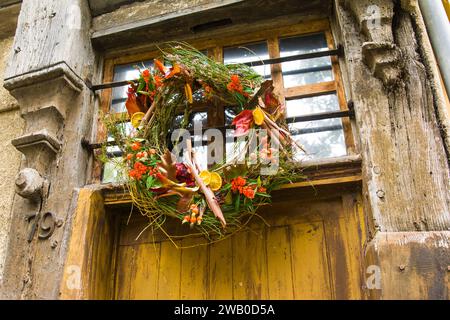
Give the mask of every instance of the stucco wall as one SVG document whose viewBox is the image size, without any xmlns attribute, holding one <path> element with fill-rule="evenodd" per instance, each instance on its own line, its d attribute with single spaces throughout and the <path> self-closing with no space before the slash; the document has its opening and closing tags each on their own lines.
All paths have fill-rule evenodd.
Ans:
<svg viewBox="0 0 450 320">
<path fill-rule="evenodd" d="M 10 141 L 21 134 L 23 130 L 24 124 L 19 111 L 17 103 L 13 97 L 3 87 L 3 76 L 6 64 L 7 63 L 13 41 L 13 36 L 5 39 L 0 39 L 0 151 L 0 244 L 0 279 L 2 278 L 4 265 L 10 230 L 11 207 L 14 194 L 14 178 L 19 169 L 20 164 L 21 154 L 12 146 Z"/>
</svg>

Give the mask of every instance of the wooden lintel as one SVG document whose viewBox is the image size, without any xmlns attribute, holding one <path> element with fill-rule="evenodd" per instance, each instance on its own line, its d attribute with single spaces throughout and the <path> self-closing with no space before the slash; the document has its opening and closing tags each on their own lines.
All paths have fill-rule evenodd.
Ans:
<svg viewBox="0 0 450 320">
<path fill-rule="evenodd" d="M 234 28 L 243 25 L 248 26 L 257 22 L 289 15 L 296 15 L 296 19 L 305 18 L 322 18 L 327 17 L 331 6 L 331 1 L 313 0 L 306 2 L 285 0 L 273 2 L 269 2 L 262 7 L 259 0 L 228 0 L 218 3 L 213 3 L 196 6 L 185 9 L 133 21 L 124 24 L 104 23 L 100 26 L 94 23 L 94 28 L 92 36 L 92 42 L 97 48 L 107 51 L 134 45 L 140 45 L 147 42 L 156 43 L 163 41 L 178 40 L 182 37 L 191 34 L 195 39 L 207 32 Z M 231 25 L 217 27 L 199 32 L 195 32 L 197 26 L 217 21 L 218 17 L 230 20 Z M 258 6 L 258 10 L 252 10 Z"/>
<path fill-rule="evenodd" d="M 361 168 L 361 157 L 358 155 L 351 155 L 347 156 L 325 159 L 321 159 L 317 161 L 304 161 L 301 165 L 307 178 L 304 181 L 283 185 L 278 192 L 288 189 L 290 190 L 304 188 L 315 188 L 319 186 L 328 186 L 346 183 L 358 183 L 362 181 Z M 104 204 L 108 206 L 128 204 L 131 203 L 131 198 L 128 192 L 123 185 L 117 184 L 107 184 L 103 190 Z"/>
</svg>

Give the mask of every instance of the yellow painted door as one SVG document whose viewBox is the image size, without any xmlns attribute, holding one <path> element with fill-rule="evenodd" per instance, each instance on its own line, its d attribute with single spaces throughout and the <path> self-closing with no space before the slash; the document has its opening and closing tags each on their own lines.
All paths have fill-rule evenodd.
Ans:
<svg viewBox="0 0 450 320">
<path fill-rule="evenodd" d="M 357 299 L 361 298 L 364 272 L 362 268 L 362 255 L 365 231 L 359 193 L 355 191 L 328 194 L 327 198 L 286 196 L 264 210 L 261 214 L 270 226 L 255 217 L 250 226 L 251 230 L 245 231 L 225 240 L 206 246 L 196 246 L 203 242 L 201 238 L 192 237 L 177 241 L 177 245 L 183 247 L 195 246 L 193 248 L 177 249 L 171 242 L 157 234 L 146 232 L 136 241 L 137 236 L 145 225 L 145 219 L 135 214 L 127 225 L 125 216 L 120 231 L 115 277 L 115 295 L 117 299 Z"/>
</svg>

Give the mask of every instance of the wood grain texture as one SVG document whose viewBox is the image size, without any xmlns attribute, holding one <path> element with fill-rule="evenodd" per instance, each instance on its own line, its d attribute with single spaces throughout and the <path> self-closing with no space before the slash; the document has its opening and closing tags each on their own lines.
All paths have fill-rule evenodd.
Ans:
<svg viewBox="0 0 450 320">
<path fill-rule="evenodd" d="M 294 292 L 292 275 L 291 254 L 290 231 L 288 227 L 273 227 L 267 229 L 266 239 L 267 255 L 268 283 L 270 299 L 281 299 L 290 300 L 294 298 Z"/>
<path fill-rule="evenodd" d="M 16 33 L 21 35 L 15 38 L 13 46 L 16 50 L 12 56 L 4 78 L 9 78 L 51 66 L 61 62 L 65 63 L 82 79 L 92 76 L 93 60 L 93 52 L 91 47 L 85 44 L 90 43 L 90 36 L 89 32 L 90 20 L 89 8 L 86 1 L 78 0 L 66 0 L 56 1 L 46 0 L 44 1 L 23 1 L 21 8 Z"/>
<path fill-rule="evenodd" d="M 327 249 L 325 241 L 323 224 L 319 222 L 317 223 L 297 224 L 290 226 L 292 254 L 292 258 L 294 295 L 295 299 L 331 299 L 333 296 L 331 288 L 331 282 L 327 254 Z"/>
<path fill-rule="evenodd" d="M 200 242 L 195 238 L 187 238 L 182 240 L 182 246 L 186 248 L 181 249 L 181 261 L 180 298 L 183 300 L 198 299 L 202 300 L 207 298 L 208 292 L 207 288 L 208 284 L 209 271 L 208 264 L 208 247 L 204 246 L 199 246 L 191 248 L 187 248 L 190 246 L 194 246 Z"/>
<path fill-rule="evenodd" d="M 402 74 L 394 87 L 385 88 L 380 80 L 373 76 L 362 60 L 361 46 L 365 39 L 354 19 L 353 13 L 343 6 L 341 2 L 336 1 L 337 15 L 337 30 L 341 35 L 346 54 L 346 64 L 341 66 L 346 70 L 349 90 L 354 101 L 357 130 L 360 134 L 361 152 L 363 159 L 363 184 L 367 187 L 364 195 L 366 212 L 373 214 L 374 224 L 379 230 L 387 232 L 406 231 L 448 230 L 450 226 L 450 193 L 448 160 L 436 115 L 432 89 L 433 84 L 429 81 L 417 43 L 415 30 L 410 15 L 399 6 L 394 7 L 394 23 L 381 26 L 386 33 L 394 33 L 394 44 L 402 54 L 401 62 L 395 66 Z"/>
<path fill-rule="evenodd" d="M 380 271 L 380 288 L 376 290 L 367 290 L 372 299 L 411 299 L 446 300 L 450 299 L 449 275 L 450 257 L 450 231 L 434 232 L 416 232 L 382 232 L 378 233 L 367 249 L 367 264 L 378 266 Z"/>
<path fill-rule="evenodd" d="M 249 31 L 258 30 L 256 22 L 261 22 L 265 20 L 275 20 L 285 22 L 286 19 L 275 19 L 276 17 L 290 15 L 292 20 L 296 21 L 303 20 L 309 20 L 326 17 L 330 10 L 331 1 L 313 0 L 306 3 L 295 1 L 273 1 L 252 0 L 248 1 L 241 1 L 234 5 L 223 6 L 215 4 L 195 7 L 161 16 L 144 18 L 139 21 L 120 25 L 100 26 L 99 19 L 94 19 L 94 32 L 92 36 L 93 42 L 98 48 L 109 50 L 116 49 L 126 43 L 128 47 L 132 45 L 138 45 L 146 42 L 151 43 L 156 43 L 175 39 L 180 40 L 186 40 L 198 38 L 201 33 L 195 33 L 190 29 L 194 26 L 217 20 L 217 17 L 227 17 L 233 20 L 233 25 L 209 30 L 208 35 L 212 37 L 216 36 L 217 31 L 227 31 L 235 34 L 243 28 Z M 151 10 L 148 10 L 148 15 L 152 14 Z M 138 43 L 132 39 L 140 39 Z M 248 12 L 254 13 L 249 16 Z"/>
<path fill-rule="evenodd" d="M 113 279 L 115 266 L 114 268 L 116 223 L 114 217 L 106 214 L 103 204 L 103 198 L 100 191 L 83 188 L 79 191 L 78 204 L 73 219 L 72 230 L 66 258 L 64 272 L 60 287 L 60 299 L 112 299 L 114 294 Z M 77 282 L 81 283 L 80 286 L 72 285 Z"/>
<path fill-rule="evenodd" d="M 127 300 L 132 299 L 157 299 L 158 286 L 160 246 L 159 242 L 154 244 L 145 244 L 133 246 L 119 246 L 118 259 L 120 263 L 117 267 L 116 275 L 117 273 L 116 285 L 120 288 L 124 288 L 124 290 L 116 290 L 116 299 L 123 299 Z M 133 286 L 125 286 L 122 284 L 129 283 L 133 278 L 134 284 Z"/>
<path fill-rule="evenodd" d="M 209 245 L 209 292 L 208 299 L 225 299 L 223 300 L 233 299 L 233 268 L 232 268 L 234 259 L 233 256 L 233 250 L 232 241 L 226 240 Z"/>
<path fill-rule="evenodd" d="M 233 242 L 233 295 L 234 299 L 257 299 L 261 300 L 269 298 L 268 285 L 268 278 L 266 248 L 263 229 L 254 231 L 242 232 L 237 234 L 231 238 Z"/>
<path fill-rule="evenodd" d="M 175 299 L 180 299 L 181 281 L 181 276 L 183 271 L 181 263 L 181 250 L 174 247 L 172 243 L 168 241 L 164 241 L 166 242 L 161 242 L 160 259 L 158 283 L 158 289 L 157 298 L 170 300 Z M 134 284 L 134 280 L 130 283 L 128 283 L 129 286 Z"/>
<path fill-rule="evenodd" d="M 197 246 L 205 242 L 200 237 L 190 237 L 176 243 L 180 247 L 196 247 L 178 249 L 169 241 L 158 235 L 152 236 L 150 231 L 144 232 L 140 238 L 136 240 L 136 235 L 142 228 L 144 220 L 137 215 L 133 215 L 128 225 L 122 224 L 120 245 L 116 278 L 116 294 L 117 298 L 150 299 L 323 299 L 335 298 L 352 299 L 361 297 L 362 280 L 361 273 L 363 262 L 362 254 L 366 239 L 366 229 L 358 189 L 354 187 L 347 190 L 343 189 L 310 195 L 297 196 L 291 189 L 283 192 L 292 196 L 277 199 L 272 206 L 262 209 L 261 214 L 271 227 L 267 227 L 260 219 L 254 219 L 249 225 L 250 230 L 242 232 L 222 241 L 205 246 Z"/>
</svg>

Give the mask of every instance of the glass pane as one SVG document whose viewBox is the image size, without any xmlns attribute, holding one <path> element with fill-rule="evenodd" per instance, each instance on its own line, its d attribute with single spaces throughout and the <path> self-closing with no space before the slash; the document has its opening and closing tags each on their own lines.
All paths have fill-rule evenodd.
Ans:
<svg viewBox="0 0 450 320">
<path fill-rule="evenodd" d="M 202 126 L 201 129 L 206 129 L 207 125 L 207 112 L 194 112 L 190 114 L 189 118 L 189 122 L 186 128 L 186 129 L 191 130 L 195 129 L 194 128 L 194 123 L 196 123 L 200 122 Z M 182 121 L 184 120 L 184 116 L 185 115 L 181 114 L 176 116 L 173 122 L 173 127 L 174 129 L 178 129 L 182 127 Z"/>
<path fill-rule="evenodd" d="M 121 162 L 122 164 L 123 158 L 121 157 L 115 157 L 105 164 L 103 168 L 103 173 L 102 182 L 105 183 L 118 183 L 124 181 L 124 176 L 122 172 L 121 174 L 120 167 Z"/>
<path fill-rule="evenodd" d="M 202 135 L 194 135 L 194 132 L 191 132 L 192 143 L 193 149 L 196 154 L 196 158 L 200 167 L 203 169 L 207 169 L 207 152 L 206 139 L 203 139 L 202 143 Z M 202 124 L 201 128 L 202 130 L 206 129 L 207 125 L 207 112 L 194 112 L 196 113 L 191 113 L 189 123 L 186 129 L 189 130 L 194 130 L 194 124 L 199 122 Z M 176 129 L 181 128 L 181 124 L 184 118 L 184 115 L 177 115 L 175 118 L 173 128 Z M 182 156 L 184 160 L 184 153 L 176 156 Z"/>
<path fill-rule="evenodd" d="M 243 63 L 248 62 L 268 59 L 269 56 L 267 44 L 264 40 L 264 42 L 255 43 L 251 44 L 246 44 L 234 47 L 223 48 L 224 64 Z M 252 67 L 255 71 L 266 79 L 271 79 L 271 74 L 270 65 L 265 65 L 261 66 Z"/>
<path fill-rule="evenodd" d="M 226 144 L 225 148 L 226 156 L 226 161 L 242 161 L 246 155 L 246 153 L 244 153 L 246 145 L 246 142 L 241 140 L 238 144 L 237 142 L 238 140 L 239 139 L 234 137 L 234 130 L 228 129 L 230 130 L 226 130 Z"/>
<path fill-rule="evenodd" d="M 192 112 L 190 121 L 188 125 L 188 129 L 194 129 L 194 124 L 198 126 L 201 124 L 201 128 L 204 129 L 206 129 L 207 125 L 207 112 L 196 112 L 198 113 L 193 113 Z"/>
<path fill-rule="evenodd" d="M 114 67 L 114 73 L 113 82 L 119 81 L 130 80 L 136 79 L 139 75 L 138 67 L 142 70 L 146 68 L 150 68 L 153 64 L 153 61 L 147 61 L 143 62 L 135 63 L 123 65 L 118 65 Z M 112 89 L 112 96 L 111 113 L 126 112 L 125 103 L 127 96 L 127 90 L 128 86 L 120 86 Z"/>
<path fill-rule="evenodd" d="M 201 170 L 205 170 L 208 169 L 207 162 L 207 146 L 205 145 L 206 146 L 201 146 L 193 147 L 194 153 L 195 151 L 195 156 L 198 164 Z"/>
<path fill-rule="evenodd" d="M 122 152 L 118 146 L 113 145 L 111 146 L 107 146 L 106 149 L 108 156 L 113 157 L 113 160 L 109 162 L 104 165 L 102 181 L 104 183 L 112 183 L 110 182 L 117 183 L 123 181 L 123 176 L 120 172 L 119 165 L 122 160 Z M 115 126 L 123 132 L 130 136 L 135 129 L 129 121 L 125 123 L 120 123 Z M 109 134 L 106 140 L 109 142 L 114 140 L 113 136 Z"/>
<path fill-rule="evenodd" d="M 239 107 L 225 107 L 224 111 L 225 113 L 225 124 L 226 126 L 230 126 L 231 125 L 233 120 L 238 113 L 239 115 Z"/>
<path fill-rule="evenodd" d="M 309 159 L 329 157 L 334 157 L 346 155 L 346 148 L 341 118 L 326 119 L 314 121 L 289 123 L 289 128 L 295 140 L 301 144 L 307 152 L 306 156 L 300 149 L 294 156 L 295 160 Z M 287 118 L 289 119 L 310 114 L 331 111 L 336 111 L 340 109 L 336 94 L 329 94 L 320 96 L 291 100 L 286 101 L 287 113 Z"/>
<path fill-rule="evenodd" d="M 342 121 L 339 117 L 334 119 L 329 119 L 305 122 L 300 122 L 289 124 L 289 128 L 295 140 L 306 150 L 306 154 L 299 150 L 294 155 L 294 160 L 314 159 L 321 158 L 342 156 L 347 154 L 342 123 Z"/>
<path fill-rule="evenodd" d="M 333 80 L 331 61 L 331 57 L 320 57 L 311 59 L 299 60 L 282 63 L 282 69 L 283 73 L 284 85 L 287 88 L 302 85 Z M 292 37 L 288 38 L 280 39 L 279 43 L 280 47 L 280 56 L 282 57 L 328 50 L 326 39 L 324 33 L 312 35 Z"/>
<path fill-rule="evenodd" d="M 328 94 L 326 95 L 318 96 L 306 98 L 291 100 L 286 101 L 286 117 L 291 118 L 316 113 L 332 111 L 337 111 L 340 109 L 337 96 L 336 94 Z"/>
</svg>

